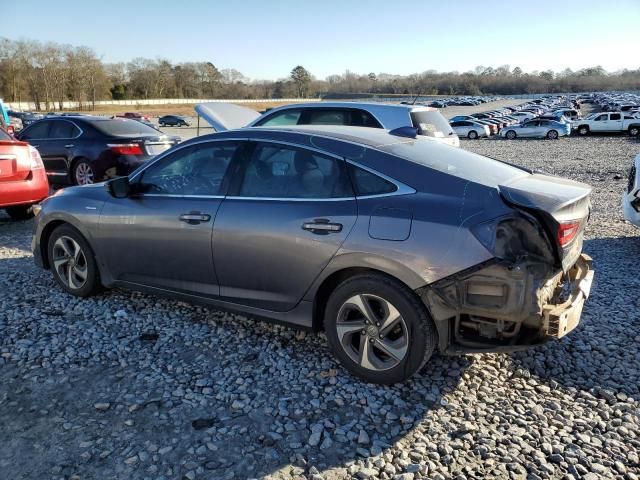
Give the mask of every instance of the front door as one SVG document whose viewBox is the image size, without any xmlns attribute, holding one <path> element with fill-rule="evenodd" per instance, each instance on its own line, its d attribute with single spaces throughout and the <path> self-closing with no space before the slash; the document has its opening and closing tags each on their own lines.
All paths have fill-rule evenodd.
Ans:
<svg viewBox="0 0 640 480">
<path fill-rule="evenodd" d="M 214 230 L 213 248 L 216 271 L 219 279 L 221 297 L 227 301 L 275 311 L 288 311 L 294 307 L 341 246 L 355 222 L 357 215 L 357 206 L 343 159 L 325 155 L 315 151 L 278 143 L 260 142 L 240 164 L 232 182 L 230 191 L 219 209 Z"/>
<path fill-rule="evenodd" d="M 104 206 L 100 219 L 100 248 L 113 280 L 122 281 L 203 296 L 217 296 L 219 292 L 218 282 L 213 264 L 212 231 L 216 216 L 226 190 L 225 175 L 233 157 L 244 142 L 226 141 L 213 141 L 177 149 L 151 164 L 132 180 L 133 195 L 126 199 L 112 198 Z"/>
</svg>

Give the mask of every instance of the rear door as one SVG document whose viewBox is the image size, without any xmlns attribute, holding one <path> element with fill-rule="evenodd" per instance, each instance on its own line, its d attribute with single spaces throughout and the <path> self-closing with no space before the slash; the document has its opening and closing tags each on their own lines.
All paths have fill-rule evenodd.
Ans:
<svg viewBox="0 0 640 480">
<path fill-rule="evenodd" d="M 215 265 L 220 284 L 220 295 L 227 301 L 275 311 L 289 311 L 296 305 L 345 240 L 356 220 L 357 208 L 343 159 L 312 150 L 277 142 L 259 141 L 249 155 L 240 162 L 228 195 L 223 201 L 217 216 L 214 231 L 213 246 Z"/>
<path fill-rule="evenodd" d="M 213 264 L 212 231 L 214 222 L 226 190 L 225 175 L 233 158 L 247 143 L 240 141 L 211 141 L 179 148 L 154 162 L 131 181 L 136 193 L 128 198 L 112 198 L 104 206 L 100 220 L 100 249 L 111 274 L 115 280 L 208 297 L 216 297 L 219 292 L 218 282 Z"/>
<path fill-rule="evenodd" d="M 607 123 L 607 130 L 613 132 L 617 132 L 622 131 L 623 127 L 622 126 L 622 114 L 618 112 L 609 114 L 609 120 Z"/>
</svg>

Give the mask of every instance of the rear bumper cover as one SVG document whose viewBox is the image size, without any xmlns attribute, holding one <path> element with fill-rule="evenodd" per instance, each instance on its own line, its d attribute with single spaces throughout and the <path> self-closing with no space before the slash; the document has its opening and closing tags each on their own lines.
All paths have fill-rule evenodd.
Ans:
<svg viewBox="0 0 640 480">
<path fill-rule="evenodd" d="M 585 254 L 580 254 L 574 264 L 566 273 L 541 269 L 540 264 L 523 262 L 515 265 L 496 262 L 490 262 L 417 291 L 430 312 L 439 334 L 439 348 L 442 353 L 451 354 L 482 352 L 505 352 L 521 350 L 542 344 L 551 339 L 563 337 L 574 329 L 579 323 L 584 304 L 589 295 L 594 275 L 591 258 Z"/>
<path fill-rule="evenodd" d="M 49 193 L 49 186 L 44 168 L 32 170 L 29 178 L 25 180 L 6 182 L 2 182 L 0 190 L 0 208 L 22 205 L 29 205 L 37 203 L 47 197 Z"/>
<path fill-rule="evenodd" d="M 543 306 L 543 331 L 546 336 L 553 338 L 561 338 L 576 328 L 579 322 L 584 304 L 589 295 L 594 277 L 594 272 L 592 266 L 592 258 L 585 254 L 581 254 L 578 260 L 568 272 L 567 276 L 570 283 L 570 293 L 568 297 L 564 302 L 557 304 L 547 304 Z"/>
</svg>

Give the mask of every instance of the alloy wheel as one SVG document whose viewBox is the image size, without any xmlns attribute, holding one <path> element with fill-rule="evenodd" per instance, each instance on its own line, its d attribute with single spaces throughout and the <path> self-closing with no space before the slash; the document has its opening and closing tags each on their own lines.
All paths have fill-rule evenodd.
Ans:
<svg viewBox="0 0 640 480">
<path fill-rule="evenodd" d="M 339 311 L 336 325 L 337 335 L 341 346 L 351 359 L 362 367 L 374 371 L 388 370 L 396 366 L 403 360 L 407 353 L 409 345 L 409 336 L 406 324 L 402 316 L 390 302 L 378 296 L 367 294 L 358 294 L 345 301 Z"/>
<path fill-rule="evenodd" d="M 67 236 L 60 236 L 53 245 L 52 258 L 53 267 L 60 280 L 69 288 L 74 290 L 82 288 L 87 281 L 88 271 L 88 267 L 86 257 L 79 244 L 73 239 Z"/>
<path fill-rule="evenodd" d="M 83 161 L 78 164 L 75 169 L 75 178 L 77 185 L 85 185 L 94 183 L 94 173 L 90 165 Z"/>
</svg>

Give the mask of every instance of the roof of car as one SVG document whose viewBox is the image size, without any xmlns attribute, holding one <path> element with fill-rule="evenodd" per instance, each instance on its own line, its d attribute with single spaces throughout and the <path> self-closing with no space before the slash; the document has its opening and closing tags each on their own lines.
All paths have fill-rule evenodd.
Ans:
<svg viewBox="0 0 640 480">
<path fill-rule="evenodd" d="M 269 127 L 249 127 L 211 134 L 212 137 L 227 136 L 232 137 L 237 136 L 239 132 L 244 136 L 254 134 L 258 137 L 266 137 L 268 132 L 273 132 L 297 134 L 304 134 L 314 136 L 320 136 L 371 147 L 382 150 L 387 146 L 402 143 L 408 143 L 417 141 L 433 143 L 438 143 L 428 138 L 419 136 L 415 138 L 394 135 L 383 129 L 374 128 L 336 125 L 297 125 L 293 126 Z"/>
<path fill-rule="evenodd" d="M 340 102 L 323 101 L 318 102 L 307 102 L 290 104 L 275 108 L 270 111 L 288 108 L 298 108 L 302 107 L 307 108 L 391 108 L 409 110 L 438 110 L 432 107 L 429 107 L 423 104 L 405 104 L 397 103 L 369 102 L 344 101 Z"/>
</svg>

